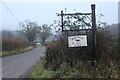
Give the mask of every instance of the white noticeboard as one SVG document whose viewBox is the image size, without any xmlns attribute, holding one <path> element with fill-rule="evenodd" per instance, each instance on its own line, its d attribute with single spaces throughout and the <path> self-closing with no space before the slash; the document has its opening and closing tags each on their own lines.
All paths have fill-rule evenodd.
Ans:
<svg viewBox="0 0 120 80">
<path fill-rule="evenodd" d="M 87 46 L 87 36 L 85 35 L 78 35 L 76 36 L 68 36 L 68 47 L 78 47 Z"/>
</svg>

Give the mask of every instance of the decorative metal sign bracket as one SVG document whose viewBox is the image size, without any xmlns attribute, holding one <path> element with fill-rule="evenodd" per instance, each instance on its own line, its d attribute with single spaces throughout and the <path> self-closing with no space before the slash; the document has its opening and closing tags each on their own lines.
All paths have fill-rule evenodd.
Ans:
<svg viewBox="0 0 120 80">
<path fill-rule="evenodd" d="M 73 30 L 64 30 L 64 21 L 63 16 L 67 16 L 80 15 L 92 15 L 92 13 L 73 13 L 69 14 L 71 13 L 67 14 L 63 13 L 63 11 L 61 11 L 61 14 L 59 14 L 61 17 L 61 23 L 62 31 L 75 31 L 88 30 L 93 30 L 91 29 L 85 29 Z M 87 25 L 87 23 L 85 23 L 85 22 L 81 20 L 81 21 Z"/>
</svg>

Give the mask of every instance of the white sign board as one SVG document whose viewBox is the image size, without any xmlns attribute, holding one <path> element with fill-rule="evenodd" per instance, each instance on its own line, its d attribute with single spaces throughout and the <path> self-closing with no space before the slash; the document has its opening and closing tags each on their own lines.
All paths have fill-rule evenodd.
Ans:
<svg viewBox="0 0 120 80">
<path fill-rule="evenodd" d="M 78 47 L 87 46 L 87 36 L 85 35 L 79 35 L 75 36 L 69 36 L 68 39 L 68 47 Z"/>
</svg>

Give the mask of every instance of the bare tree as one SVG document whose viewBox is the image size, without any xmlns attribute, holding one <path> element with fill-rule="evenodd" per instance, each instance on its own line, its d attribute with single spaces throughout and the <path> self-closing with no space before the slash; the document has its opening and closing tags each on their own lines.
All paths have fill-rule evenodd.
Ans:
<svg viewBox="0 0 120 80">
<path fill-rule="evenodd" d="M 51 26 L 50 28 L 47 24 L 43 24 L 41 27 L 39 36 L 41 37 L 43 44 L 47 38 L 51 35 L 52 35 L 51 30 Z"/>
<path fill-rule="evenodd" d="M 38 24 L 36 22 L 32 22 L 29 20 L 25 20 L 25 21 L 20 23 L 19 26 L 20 27 L 22 31 L 26 36 L 30 42 L 34 42 L 35 38 L 35 35 L 37 31 Z"/>
</svg>

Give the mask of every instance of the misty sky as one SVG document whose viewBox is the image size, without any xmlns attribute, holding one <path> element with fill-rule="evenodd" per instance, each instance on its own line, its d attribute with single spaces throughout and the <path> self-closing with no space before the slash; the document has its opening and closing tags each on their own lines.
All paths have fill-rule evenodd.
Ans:
<svg viewBox="0 0 120 80">
<path fill-rule="evenodd" d="M 90 2 L 61 2 L 57 3 L 59 2 L 7 2 L 7 4 L 6 2 L 4 6 L 2 3 L 1 7 L 2 5 L 2 29 L 7 30 L 17 30 L 19 29 L 18 25 L 20 21 L 22 22 L 27 19 L 32 20 L 30 21 L 35 21 L 40 25 L 44 24 L 48 24 L 48 25 L 52 24 L 55 19 L 57 19 L 57 17 L 56 13 L 60 13 L 60 11 L 65 9 L 66 8 L 67 8 L 67 12 L 74 12 L 74 9 L 76 9 L 76 12 L 91 12 L 91 4 L 96 4 L 96 15 L 98 15 L 102 13 L 104 15 L 100 20 L 109 23 L 107 24 L 111 24 L 118 23 L 118 3 L 116 2 L 92 2 L 94 3 Z M 5 7 L 5 5 L 10 9 L 13 14 L 11 14 L 9 10 Z M 16 19 L 17 17 L 18 19 L 18 20 Z M 14 14 L 15 16 L 12 15 Z"/>
</svg>

